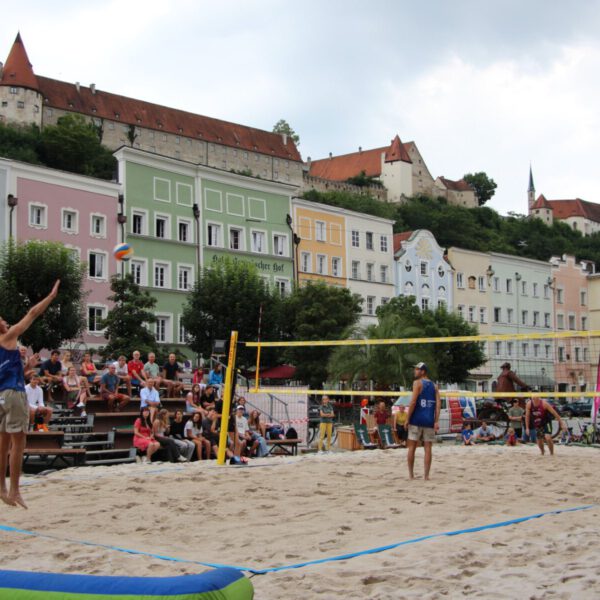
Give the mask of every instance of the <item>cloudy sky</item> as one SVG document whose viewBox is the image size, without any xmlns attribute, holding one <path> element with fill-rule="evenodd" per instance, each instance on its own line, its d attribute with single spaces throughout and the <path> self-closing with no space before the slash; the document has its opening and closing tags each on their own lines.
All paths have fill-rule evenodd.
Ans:
<svg viewBox="0 0 600 600">
<path fill-rule="evenodd" d="M 499 185 L 491 206 L 502 212 L 525 212 L 529 162 L 533 164 L 536 189 L 550 198 L 581 198 L 600 202 L 599 142 L 600 52 L 600 0 L 579 0 L 569 3 L 556 0 L 431 0 L 418 3 L 401 0 L 304 0 L 300 3 L 283 0 L 109 0 L 103 1 L 41 0 L 12 4 L 0 21 L 0 60 L 5 60 L 16 32 L 20 30 L 36 74 L 87 84 L 94 82 L 101 89 L 270 130 L 277 120 L 285 117 L 301 136 L 301 155 L 314 158 L 387 144 L 397 132 L 403 141 L 415 140 L 433 175 L 460 178 L 464 173 L 485 170 Z"/>
</svg>

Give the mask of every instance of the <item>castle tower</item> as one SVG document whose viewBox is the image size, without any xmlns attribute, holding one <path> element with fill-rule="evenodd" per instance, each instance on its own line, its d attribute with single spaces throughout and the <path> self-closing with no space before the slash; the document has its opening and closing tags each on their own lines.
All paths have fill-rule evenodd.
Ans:
<svg viewBox="0 0 600 600">
<path fill-rule="evenodd" d="M 43 98 L 39 90 L 39 85 L 21 38 L 20 33 L 18 33 L 4 65 L 0 72 L 0 120 L 9 123 L 14 123 L 23 125 L 36 124 L 41 127 Z"/>
<path fill-rule="evenodd" d="M 531 214 L 534 205 L 536 200 L 535 197 L 535 189 L 532 172 L 532 168 L 530 164 L 529 182 L 528 191 L 527 189 L 528 195 L 528 213 Z"/>
</svg>

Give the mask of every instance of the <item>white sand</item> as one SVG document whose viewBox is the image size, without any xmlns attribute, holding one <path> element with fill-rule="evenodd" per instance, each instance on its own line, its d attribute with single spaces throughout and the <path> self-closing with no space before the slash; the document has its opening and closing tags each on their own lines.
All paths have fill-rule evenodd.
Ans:
<svg viewBox="0 0 600 600">
<path fill-rule="evenodd" d="M 506 448 L 497 446 L 466 448 L 454 446 L 434 447 L 433 481 L 406 481 L 405 450 L 340 453 L 291 459 L 262 459 L 278 466 L 246 469 L 218 468 L 203 463 L 72 469 L 37 479 L 23 490 L 30 511 L 0 506 L 0 523 L 50 534 L 160 553 L 182 558 L 246 566 L 267 567 L 362 550 L 426 534 L 471 527 L 550 510 L 600 502 L 600 452 L 585 448 L 558 448 L 556 456 L 541 457 L 535 447 Z M 600 598 L 600 508 L 554 516 L 489 531 L 435 539 L 366 557 L 253 577 L 257 599 L 372 598 L 376 599 L 481 597 L 512 598 Z M 159 575 L 199 572 L 203 568 L 64 542 L 0 532 L 2 568 L 44 570 L 94 574 Z M 422 454 L 419 450 L 417 472 L 422 471 Z"/>
</svg>

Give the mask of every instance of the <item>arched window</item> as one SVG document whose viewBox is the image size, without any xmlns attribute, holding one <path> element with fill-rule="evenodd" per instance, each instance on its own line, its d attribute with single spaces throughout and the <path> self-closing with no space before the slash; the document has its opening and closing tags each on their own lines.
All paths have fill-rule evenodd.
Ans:
<svg viewBox="0 0 600 600">
<path fill-rule="evenodd" d="M 445 297 L 446 293 L 446 288 L 443 286 L 439 286 L 438 289 L 438 296 L 443 297 Z"/>
<path fill-rule="evenodd" d="M 429 285 L 425 284 L 423 284 L 421 290 L 422 295 L 425 296 L 430 296 L 430 289 Z"/>
<path fill-rule="evenodd" d="M 409 282 L 407 282 L 404 287 L 404 294 L 407 296 L 414 296 L 414 287 L 413 283 Z"/>
</svg>

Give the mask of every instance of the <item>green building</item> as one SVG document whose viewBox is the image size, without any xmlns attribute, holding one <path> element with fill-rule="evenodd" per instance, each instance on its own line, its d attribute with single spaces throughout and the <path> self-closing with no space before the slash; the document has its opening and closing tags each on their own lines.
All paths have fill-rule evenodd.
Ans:
<svg viewBox="0 0 600 600">
<path fill-rule="evenodd" d="M 268 181 L 168 158 L 131 148 L 122 148 L 115 153 L 119 166 L 119 180 L 123 187 L 124 199 L 123 212 L 127 219 L 123 226 L 123 238 L 134 247 L 134 255 L 129 264 L 134 280 L 156 297 L 156 337 L 159 342 L 185 350 L 186 333 L 180 323 L 186 295 L 193 286 L 200 270 L 226 257 L 254 263 L 262 277 L 285 294 L 291 289 L 294 276 L 291 230 L 287 222 L 291 209 L 291 197 L 297 191 L 294 186 Z"/>
</svg>

